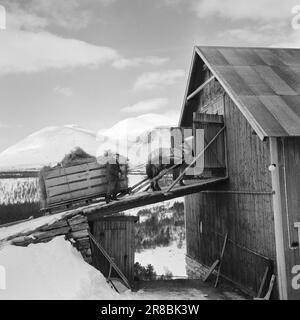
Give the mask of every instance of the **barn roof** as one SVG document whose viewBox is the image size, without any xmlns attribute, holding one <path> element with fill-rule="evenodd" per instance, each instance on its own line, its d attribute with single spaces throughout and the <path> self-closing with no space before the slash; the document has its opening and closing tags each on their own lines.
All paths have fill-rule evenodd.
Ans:
<svg viewBox="0 0 300 320">
<path fill-rule="evenodd" d="M 239 108 L 253 128 L 262 139 L 269 136 L 300 136 L 300 49 L 266 48 L 244 48 L 222 47 L 195 47 L 193 62 L 191 72 L 196 72 L 195 68 L 199 67 L 194 60 L 200 57 L 223 87 L 227 93 Z M 180 123 L 182 126 L 182 121 L 189 106 L 185 103 L 181 116 Z M 187 88 L 185 101 L 189 93 Z M 199 68 L 199 73 L 203 70 Z"/>
</svg>

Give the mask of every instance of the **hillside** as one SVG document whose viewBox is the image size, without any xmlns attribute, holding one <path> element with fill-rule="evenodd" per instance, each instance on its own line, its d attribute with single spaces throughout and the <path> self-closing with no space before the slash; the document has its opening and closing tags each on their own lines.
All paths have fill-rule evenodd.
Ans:
<svg viewBox="0 0 300 320">
<path fill-rule="evenodd" d="M 68 125 L 59 127 L 57 126 L 47 127 L 32 134 L 0 153 L 0 170 L 20 170 L 40 168 L 45 165 L 54 165 L 61 161 L 65 154 L 74 148 L 80 146 L 87 152 L 95 155 L 97 148 L 96 134 L 87 130 L 74 126 L 66 126 Z"/>
<path fill-rule="evenodd" d="M 45 165 L 56 165 L 69 152 L 76 147 L 80 147 L 89 154 L 97 156 L 102 155 L 104 151 L 110 149 L 113 151 L 117 150 L 118 145 L 118 152 L 129 158 L 129 165 L 133 168 L 145 163 L 147 156 L 147 146 L 146 132 L 155 128 L 163 126 L 174 125 L 173 121 L 164 116 L 152 114 L 148 114 L 137 117 L 125 119 L 117 123 L 110 128 L 98 131 L 98 133 L 87 130 L 74 125 L 56 126 L 47 127 L 31 134 L 14 145 L 0 153 L 0 171 L 38 169 Z"/>
</svg>

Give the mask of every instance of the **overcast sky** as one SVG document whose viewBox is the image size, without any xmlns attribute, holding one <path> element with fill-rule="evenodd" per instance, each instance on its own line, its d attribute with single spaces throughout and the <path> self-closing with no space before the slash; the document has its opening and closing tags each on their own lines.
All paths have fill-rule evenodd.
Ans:
<svg viewBox="0 0 300 320">
<path fill-rule="evenodd" d="M 279 46 L 289 46 L 298 47 L 300 43 L 300 30 L 294 30 L 291 26 L 292 19 L 296 14 L 291 11 L 300 1 L 287 0 L 102 0 L 0 0 L 7 12 L 7 30 L 0 30 L 0 151 L 33 132 L 50 125 L 76 124 L 95 131 L 102 128 L 108 128 L 120 120 L 149 112 L 162 114 L 174 117 L 178 114 L 181 108 L 188 70 L 194 45 Z"/>
</svg>

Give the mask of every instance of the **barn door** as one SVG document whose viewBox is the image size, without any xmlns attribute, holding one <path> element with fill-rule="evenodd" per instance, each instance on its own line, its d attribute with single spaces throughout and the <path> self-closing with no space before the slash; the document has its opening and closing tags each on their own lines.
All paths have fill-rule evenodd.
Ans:
<svg viewBox="0 0 300 320">
<path fill-rule="evenodd" d="M 215 140 L 212 143 L 205 151 L 202 158 L 203 164 L 203 168 L 199 169 L 197 175 L 199 175 L 204 178 L 223 176 L 227 175 L 226 174 L 226 157 L 225 136 L 224 131 L 216 137 L 217 134 L 221 131 L 224 126 L 224 121 L 222 115 L 207 114 L 203 113 L 195 112 L 193 115 L 193 130 L 194 142 L 195 144 L 194 149 L 196 152 L 196 157 L 215 137 Z"/>
</svg>

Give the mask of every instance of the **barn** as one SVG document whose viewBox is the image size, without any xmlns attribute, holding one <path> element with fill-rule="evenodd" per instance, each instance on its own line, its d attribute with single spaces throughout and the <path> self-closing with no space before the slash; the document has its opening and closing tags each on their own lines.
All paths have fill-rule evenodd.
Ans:
<svg viewBox="0 0 300 320">
<path fill-rule="evenodd" d="M 229 178 L 216 188 L 185 196 L 186 231 L 187 241 L 187 269 L 191 277 L 204 277 L 215 261 L 219 259 L 220 276 L 232 282 L 254 297 L 270 288 L 271 279 L 276 279 L 271 298 L 288 299 L 300 299 L 300 266 L 299 247 L 300 213 L 300 49 L 262 48 L 203 47 L 195 47 L 180 119 L 180 127 L 193 127 L 195 148 L 200 142 L 196 134 L 197 129 L 203 130 L 205 148 L 204 157 L 204 171 L 196 178 L 203 179 L 220 176 Z"/>
</svg>

